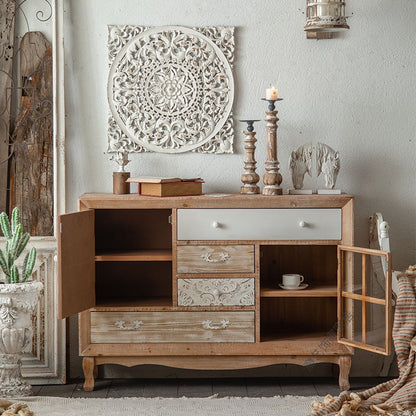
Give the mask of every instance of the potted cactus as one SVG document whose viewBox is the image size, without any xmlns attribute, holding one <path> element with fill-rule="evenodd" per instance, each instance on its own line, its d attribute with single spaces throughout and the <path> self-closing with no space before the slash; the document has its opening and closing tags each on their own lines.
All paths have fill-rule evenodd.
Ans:
<svg viewBox="0 0 416 416">
<path fill-rule="evenodd" d="M 22 378 L 21 369 L 21 356 L 31 344 L 32 334 L 32 317 L 43 286 L 42 282 L 30 281 L 36 259 L 36 248 L 32 248 L 24 255 L 23 263 L 20 258 L 25 251 L 31 235 L 23 232 L 23 227 L 20 220 L 20 212 L 17 207 L 13 209 L 10 221 L 6 213 L 0 213 L 0 224 L 4 237 L 0 242 L 0 277 L 3 282 L 0 286 L 0 397 L 26 396 L 32 394 L 31 386 Z"/>
</svg>

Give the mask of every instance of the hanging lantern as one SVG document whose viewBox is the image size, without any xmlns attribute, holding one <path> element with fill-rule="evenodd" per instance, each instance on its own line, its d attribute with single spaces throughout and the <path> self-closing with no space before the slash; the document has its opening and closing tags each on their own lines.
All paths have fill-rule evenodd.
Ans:
<svg viewBox="0 0 416 416">
<path fill-rule="evenodd" d="M 331 32 L 341 31 L 349 28 L 349 27 L 346 21 L 345 10 L 345 1 L 337 0 L 307 0 L 306 19 L 305 32 L 307 30 L 308 38 L 317 38 L 330 37 Z M 321 36 L 324 34 L 329 34 L 329 36 Z M 315 35 L 309 36 L 312 32 Z"/>
</svg>

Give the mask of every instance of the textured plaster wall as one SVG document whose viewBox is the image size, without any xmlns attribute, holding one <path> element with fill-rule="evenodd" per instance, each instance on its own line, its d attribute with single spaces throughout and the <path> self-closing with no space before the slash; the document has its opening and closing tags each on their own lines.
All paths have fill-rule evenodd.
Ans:
<svg viewBox="0 0 416 416">
<path fill-rule="evenodd" d="M 105 0 L 67 0 L 65 26 L 66 67 L 67 155 L 67 206 L 69 211 L 77 210 L 77 196 L 85 192 L 111 192 L 114 164 L 106 153 L 107 100 L 106 87 L 108 73 L 107 54 L 107 24 L 134 24 L 152 26 L 175 24 L 189 26 L 228 25 L 236 27 L 235 80 L 235 155 L 165 154 L 132 154 L 129 167 L 133 175 L 200 176 L 206 180 L 204 192 L 238 192 L 244 156 L 240 118 L 263 118 L 265 106 L 260 100 L 267 86 L 279 79 L 279 95 L 285 99 L 279 105 L 278 151 L 284 190 L 291 186 L 287 163 L 290 151 L 307 142 L 324 142 L 340 152 L 342 165 L 337 184 L 343 191 L 356 196 L 356 245 L 367 246 L 367 217 L 377 210 L 390 222 L 394 269 L 401 269 L 416 260 L 416 80 L 415 73 L 416 63 L 414 19 L 416 12 L 416 2 L 412 0 L 391 2 L 376 0 L 348 0 L 347 7 L 351 29 L 332 40 L 307 40 L 303 28 L 305 21 L 305 0 L 134 0 L 113 1 Z M 383 361 L 372 354 L 357 352 L 353 366 L 353 375 L 377 375 Z M 328 374 L 326 366 L 295 369 L 288 366 L 279 366 L 272 371 L 261 370 L 255 374 L 293 375 L 298 374 Z M 264 123 L 257 125 L 257 147 L 258 173 L 263 174 L 266 151 Z M 76 328 L 72 320 L 71 351 L 72 374 L 76 375 L 80 370 L 76 345 Z M 315 182 L 306 180 L 306 186 L 316 186 Z M 175 376 L 180 373 L 166 370 L 168 374 Z"/>
</svg>

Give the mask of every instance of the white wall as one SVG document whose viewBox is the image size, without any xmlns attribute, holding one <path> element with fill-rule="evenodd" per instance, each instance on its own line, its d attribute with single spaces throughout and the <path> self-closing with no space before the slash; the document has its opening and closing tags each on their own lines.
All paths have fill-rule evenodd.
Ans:
<svg viewBox="0 0 416 416">
<path fill-rule="evenodd" d="M 395 269 L 401 269 L 416 260 L 416 80 L 415 73 L 416 63 L 414 19 L 416 12 L 416 2 L 412 0 L 391 2 L 375 0 L 347 0 L 347 10 L 351 29 L 332 40 L 307 40 L 303 28 L 305 21 L 305 0 L 121 0 L 67 0 L 65 21 L 67 134 L 67 210 L 77 210 L 76 197 L 85 192 L 112 192 L 112 173 L 116 165 L 108 160 L 106 131 L 108 108 L 106 98 L 106 86 L 108 73 L 107 54 L 107 24 L 133 24 L 151 26 L 178 24 L 188 26 L 235 25 L 236 54 L 234 71 L 236 88 L 234 110 L 235 118 L 264 118 L 265 104 L 260 101 L 267 86 L 279 78 L 279 95 L 285 98 L 279 105 L 278 153 L 285 190 L 291 185 L 287 162 L 290 151 L 307 142 L 323 142 L 340 151 L 342 165 L 337 184 L 343 191 L 356 195 L 356 245 L 367 245 L 367 218 L 375 211 L 381 212 L 391 225 L 391 242 Z M 238 192 L 243 161 L 242 124 L 235 121 L 235 155 L 209 155 L 193 154 L 171 155 L 146 153 L 131 155 L 132 162 L 129 166 L 133 176 L 148 175 L 200 176 L 205 178 L 205 192 Z M 256 155 L 259 173 L 263 174 L 266 151 L 264 124 L 259 123 L 257 129 L 258 145 Z M 354 364 L 353 373 L 360 374 L 361 366 Z M 363 354 L 367 361 L 373 357 Z M 72 347 L 74 357 L 78 352 Z"/>
</svg>

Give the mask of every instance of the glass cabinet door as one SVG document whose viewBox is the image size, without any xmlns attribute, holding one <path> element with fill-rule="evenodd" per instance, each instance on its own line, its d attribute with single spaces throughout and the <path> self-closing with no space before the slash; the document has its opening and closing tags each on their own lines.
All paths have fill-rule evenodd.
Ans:
<svg viewBox="0 0 416 416">
<path fill-rule="evenodd" d="M 392 327 L 391 252 L 345 246 L 338 246 L 338 341 L 346 345 L 390 356 L 392 340 Z"/>
</svg>

